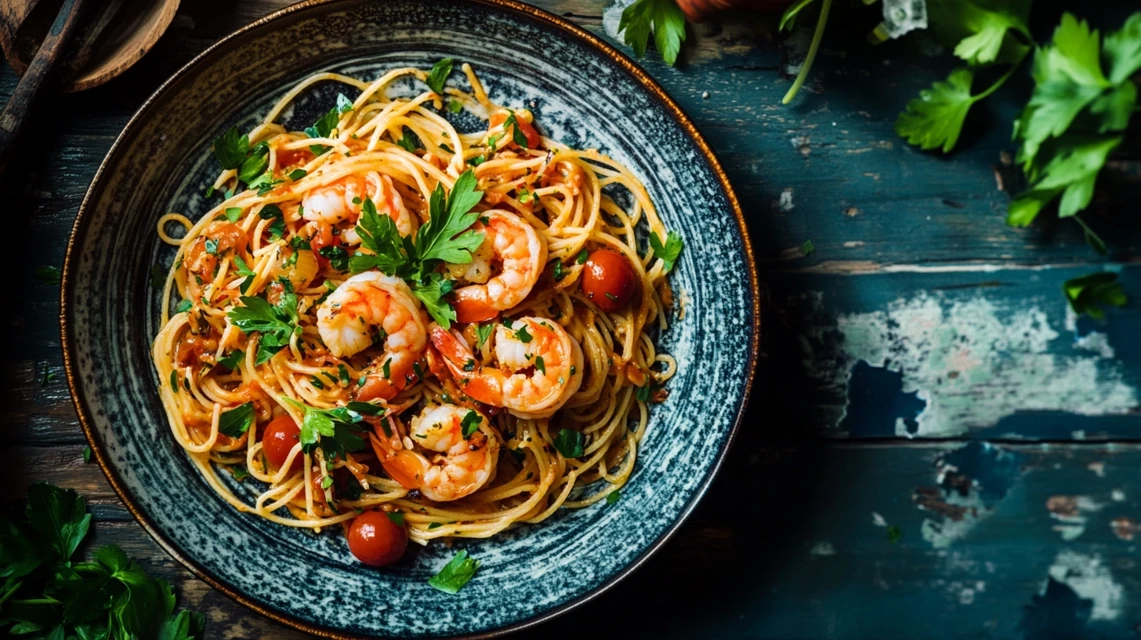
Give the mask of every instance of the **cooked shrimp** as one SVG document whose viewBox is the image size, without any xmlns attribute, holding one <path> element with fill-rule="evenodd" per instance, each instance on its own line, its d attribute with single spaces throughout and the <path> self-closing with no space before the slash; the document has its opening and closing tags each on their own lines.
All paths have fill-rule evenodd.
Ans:
<svg viewBox="0 0 1141 640">
<path fill-rule="evenodd" d="M 583 355 L 580 345 L 559 324 L 544 318 L 525 317 L 512 320 L 510 326 L 497 325 L 494 351 L 496 365 L 477 363 L 469 346 L 460 334 L 448 332 L 434 322 L 430 328 L 432 344 L 442 355 L 449 370 L 465 394 L 482 403 L 507 409 L 520 418 L 538 418 L 550 416 L 565 404 L 581 385 L 583 377 Z"/>
<path fill-rule="evenodd" d="M 532 226 L 514 214 L 503 210 L 489 210 L 480 215 L 487 223 L 480 222 L 472 227 L 485 233 L 485 238 L 473 256 L 472 264 L 462 266 L 462 273 L 452 272 L 476 283 L 455 289 L 455 307 L 458 322 L 465 323 L 485 321 L 495 317 L 499 311 L 513 308 L 527 297 L 543 271 L 547 256 L 547 245 Z M 499 274 L 488 278 L 496 262 L 499 266 Z"/>
<path fill-rule="evenodd" d="M 453 501 L 468 496 L 484 485 L 493 477 L 499 450 L 499 438 L 484 415 L 472 409 L 451 405 L 429 405 L 411 421 L 410 438 L 373 438 L 374 449 L 386 471 L 406 488 L 419 490 L 428 499 L 439 502 Z M 463 426 L 465 420 L 478 422 L 476 427 L 465 439 Z M 405 443 L 413 443 L 414 449 L 405 448 Z"/>
<path fill-rule="evenodd" d="M 302 201 L 303 217 L 307 220 L 332 225 L 348 220 L 355 222 L 359 216 L 365 198 L 370 198 L 376 206 L 378 212 L 393 219 L 401 235 L 411 235 L 415 229 L 415 220 L 404 204 L 390 177 L 371 172 L 364 177 L 357 175 L 348 175 L 330 184 L 307 192 Z M 345 231 L 345 241 L 351 244 L 359 243 L 359 236 L 351 229 Z"/>
<path fill-rule="evenodd" d="M 358 390 L 358 397 L 365 400 L 376 398 L 390 399 L 403 389 L 411 378 L 414 363 L 422 357 L 428 341 L 424 318 L 419 303 L 403 280 L 376 272 L 365 272 L 349 278 L 329 296 L 317 311 L 317 324 L 321 338 L 335 357 L 347 357 L 360 352 L 377 342 L 383 342 L 383 354 L 374 360 L 376 366 L 368 375 L 369 381 Z"/>
</svg>

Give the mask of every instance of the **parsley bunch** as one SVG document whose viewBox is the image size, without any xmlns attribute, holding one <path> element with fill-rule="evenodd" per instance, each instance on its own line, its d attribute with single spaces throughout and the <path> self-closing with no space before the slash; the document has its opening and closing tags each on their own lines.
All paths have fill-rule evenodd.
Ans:
<svg viewBox="0 0 1141 640">
<path fill-rule="evenodd" d="M 364 201 L 357 229 L 363 247 L 372 253 L 357 252 L 347 264 L 354 274 L 376 268 L 387 275 L 405 279 L 436 322 L 447 329 L 456 317 L 454 309 L 444 298 L 453 289 L 453 283 L 434 270 L 441 263 L 464 264 L 472 262 L 472 253 L 483 241 L 485 235 L 470 228 L 480 216 L 471 210 L 482 200 L 482 192 L 476 189 L 478 182 L 473 172 L 468 170 L 458 178 L 449 194 L 445 194 L 442 184 L 438 184 L 430 198 L 429 206 L 430 220 L 419 229 L 414 240 L 400 235 L 393 220 L 385 215 L 379 215 L 371 200 Z"/>
<path fill-rule="evenodd" d="M 0 628 L 6 635 L 88 640 L 106 639 L 157 638 L 164 640 L 190 640 L 203 637 L 204 615 L 183 610 L 175 612 L 175 596 L 170 584 L 150 576 L 114 544 L 94 550 L 92 561 L 74 562 L 72 557 L 89 532 L 91 520 L 84 501 L 76 492 L 41 483 L 30 486 L 24 517 L 11 519 L 0 515 L 0 576 L 4 581 L 0 597 Z"/>
</svg>

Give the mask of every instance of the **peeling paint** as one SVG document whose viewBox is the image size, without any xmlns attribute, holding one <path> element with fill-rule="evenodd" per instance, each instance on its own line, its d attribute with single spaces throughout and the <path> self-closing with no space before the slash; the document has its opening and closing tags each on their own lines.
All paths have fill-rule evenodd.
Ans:
<svg viewBox="0 0 1141 640">
<path fill-rule="evenodd" d="M 1083 554 L 1069 550 L 1062 550 L 1058 554 L 1049 570 L 1049 577 L 1070 587 L 1080 598 L 1092 600 L 1091 620 L 1114 620 L 1121 616 L 1125 600 L 1124 588 L 1114 579 L 1108 567 L 1104 565 L 1101 556 Z"/>
<path fill-rule="evenodd" d="M 1102 461 L 1093 461 L 1088 464 L 1087 468 L 1100 478 L 1105 478 L 1105 463 Z"/>
<path fill-rule="evenodd" d="M 1051 327 L 1046 313 L 1036 307 L 1006 310 L 982 295 L 965 301 L 949 301 L 942 296 L 924 293 L 914 297 L 897 299 L 884 311 L 839 315 L 836 325 L 843 336 L 843 366 L 833 370 L 833 375 L 848 376 L 858 360 L 903 374 L 903 392 L 914 393 L 927 405 L 915 419 L 916 431 L 896 430 L 899 436 L 951 437 L 964 434 L 969 428 L 989 427 L 1020 411 L 1060 411 L 1084 415 L 1122 414 L 1138 406 L 1136 390 L 1124 382 L 1117 364 L 1104 355 L 1109 345 L 1092 355 L 1058 355 L 1047 351 L 1060 334 Z"/>
<path fill-rule="evenodd" d="M 872 518 L 873 524 L 878 527 L 887 527 L 887 523 L 883 516 L 876 512 L 872 512 Z"/>
<path fill-rule="evenodd" d="M 789 212 L 795 208 L 795 205 L 793 201 L 793 195 L 794 191 L 792 187 L 788 187 L 783 189 L 776 204 L 776 208 L 780 211 L 785 213 Z"/>
<path fill-rule="evenodd" d="M 1119 517 L 1111 521 L 1110 526 L 1112 531 L 1117 538 L 1126 541 L 1132 541 L 1135 535 L 1141 526 L 1136 523 L 1129 518 L 1125 517 Z"/>
<path fill-rule="evenodd" d="M 926 518 L 921 525 L 921 536 L 936 549 L 944 549 L 965 536 L 979 523 L 992 515 L 997 505 L 1021 474 L 1021 455 L 986 443 L 972 442 L 938 457 L 935 461 L 937 487 L 918 487 L 913 494 L 913 501 L 919 509 L 936 514 L 937 518 Z"/>
<path fill-rule="evenodd" d="M 1066 496 L 1058 495 L 1049 497 L 1046 503 L 1046 507 L 1050 512 L 1051 517 L 1060 522 L 1051 528 L 1060 533 L 1063 540 L 1070 541 L 1079 537 L 1084 533 L 1088 519 L 1088 514 L 1099 511 L 1103 506 L 1087 496 Z"/>
</svg>

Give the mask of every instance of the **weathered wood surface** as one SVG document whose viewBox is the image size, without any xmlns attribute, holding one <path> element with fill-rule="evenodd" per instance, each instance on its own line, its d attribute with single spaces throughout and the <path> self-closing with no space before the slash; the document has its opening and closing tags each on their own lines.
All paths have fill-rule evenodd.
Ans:
<svg viewBox="0 0 1141 640">
<path fill-rule="evenodd" d="M 677 70 L 648 57 L 644 64 L 695 119 L 721 157 L 745 206 L 763 270 L 765 339 L 756 395 L 726 470 L 691 521 L 645 568 L 588 606 L 539 628 L 546 636 L 578 634 L 601 619 L 639 637 L 888 638 L 1134 638 L 1141 623 L 1141 572 L 1134 557 L 1141 511 L 1138 387 L 1141 383 L 1141 344 L 1136 307 L 1113 311 L 1103 324 L 1068 316 L 1059 285 L 1098 261 L 1067 224 L 1012 230 L 1001 219 L 1009 196 L 997 188 L 996 175 L 1013 184 L 1003 162 L 1018 97 L 999 95 L 975 121 L 961 151 L 945 159 L 915 152 L 895 137 L 890 124 L 906 100 L 949 68 L 920 42 L 862 45 L 863 31 L 834 21 L 808 91 L 789 108 L 777 104 L 790 81 L 781 72 L 787 60 L 769 17 L 735 16 L 696 26 Z M 78 204 L 99 162 L 130 115 L 163 79 L 216 39 L 287 1 L 185 2 L 168 33 L 136 67 L 102 88 L 41 103 L 35 124 L 36 143 L 24 145 L 0 185 L 8 227 L 0 264 L 8 279 L 0 438 L 10 455 L 0 472 L 3 500 L 16 499 L 32 481 L 49 480 L 85 493 L 97 518 L 97 542 L 115 542 L 173 583 L 189 606 L 208 612 L 210 638 L 292 638 L 300 635 L 248 611 L 208 587 L 164 554 L 125 511 L 96 467 L 82 464 L 83 439 L 61 377 L 56 287 L 37 284 L 32 273 L 40 265 L 59 265 Z M 1107 237 L 1132 299 L 1141 299 L 1137 268 L 1136 164 L 1116 163 L 1090 219 Z M 536 3 L 613 40 L 619 10 L 591 0 L 546 0 Z M 12 94 L 16 76 L 0 71 L 0 98 Z M 817 252 L 803 258 L 797 247 L 812 238 Z"/>
</svg>

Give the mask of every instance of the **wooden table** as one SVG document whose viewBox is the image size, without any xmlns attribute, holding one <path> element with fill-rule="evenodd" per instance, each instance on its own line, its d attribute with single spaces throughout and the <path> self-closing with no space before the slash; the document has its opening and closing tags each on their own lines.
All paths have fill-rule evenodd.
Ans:
<svg viewBox="0 0 1141 640">
<path fill-rule="evenodd" d="M 894 117 L 908 98 L 950 69 L 948 56 L 936 57 L 920 42 L 867 46 L 858 18 L 834 20 L 808 88 L 791 107 L 778 104 L 790 82 L 772 18 L 736 16 L 693 27 L 678 69 L 649 57 L 643 63 L 692 116 L 727 166 L 745 207 L 763 271 L 764 347 L 755 394 L 740 439 L 714 488 L 684 528 L 645 568 L 593 603 L 539 629 L 548 634 L 570 634 L 597 620 L 640 637 L 1008 638 L 1133 637 L 1141 630 L 1141 578 L 1134 537 L 1141 515 L 1141 421 L 1137 420 L 1141 362 L 1138 306 L 1112 312 L 1103 324 L 1072 318 L 1060 292 L 1061 281 L 1092 269 L 1097 260 L 1073 225 L 1047 225 L 1016 231 L 1002 222 L 1009 196 L 997 187 L 1017 179 L 1009 168 L 1009 124 L 1025 95 L 1025 81 L 980 109 L 959 152 L 942 158 L 908 148 L 891 130 Z M 160 45 L 126 75 L 97 90 L 43 101 L 35 131 L 0 186 L 6 216 L 6 336 L 0 433 L 5 445 L 2 497 L 16 500 L 31 481 L 48 480 L 84 492 L 97 519 L 97 542 L 115 542 L 173 584 L 188 607 L 208 612 L 210 638 L 295 638 L 299 634 L 251 613 L 205 585 L 164 554 L 125 511 L 96 466 L 83 464 L 84 441 L 62 379 L 56 287 L 35 282 L 36 267 L 60 264 L 75 212 L 100 160 L 133 111 L 173 71 L 227 32 L 289 2 L 282 0 L 186 2 Z M 1089 219 L 1107 240 L 1131 298 L 1139 300 L 1137 162 L 1117 162 Z M 539 4 L 613 40 L 619 12 L 590 0 L 543 0 Z M 16 79 L 7 68 L 0 76 L 0 97 L 10 95 Z M 1118 26 L 1125 11 L 1104 9 L 1104 26 Z M 805 258 L 799 248 L 810 238 L 817 249 Z"/>
</svg>

